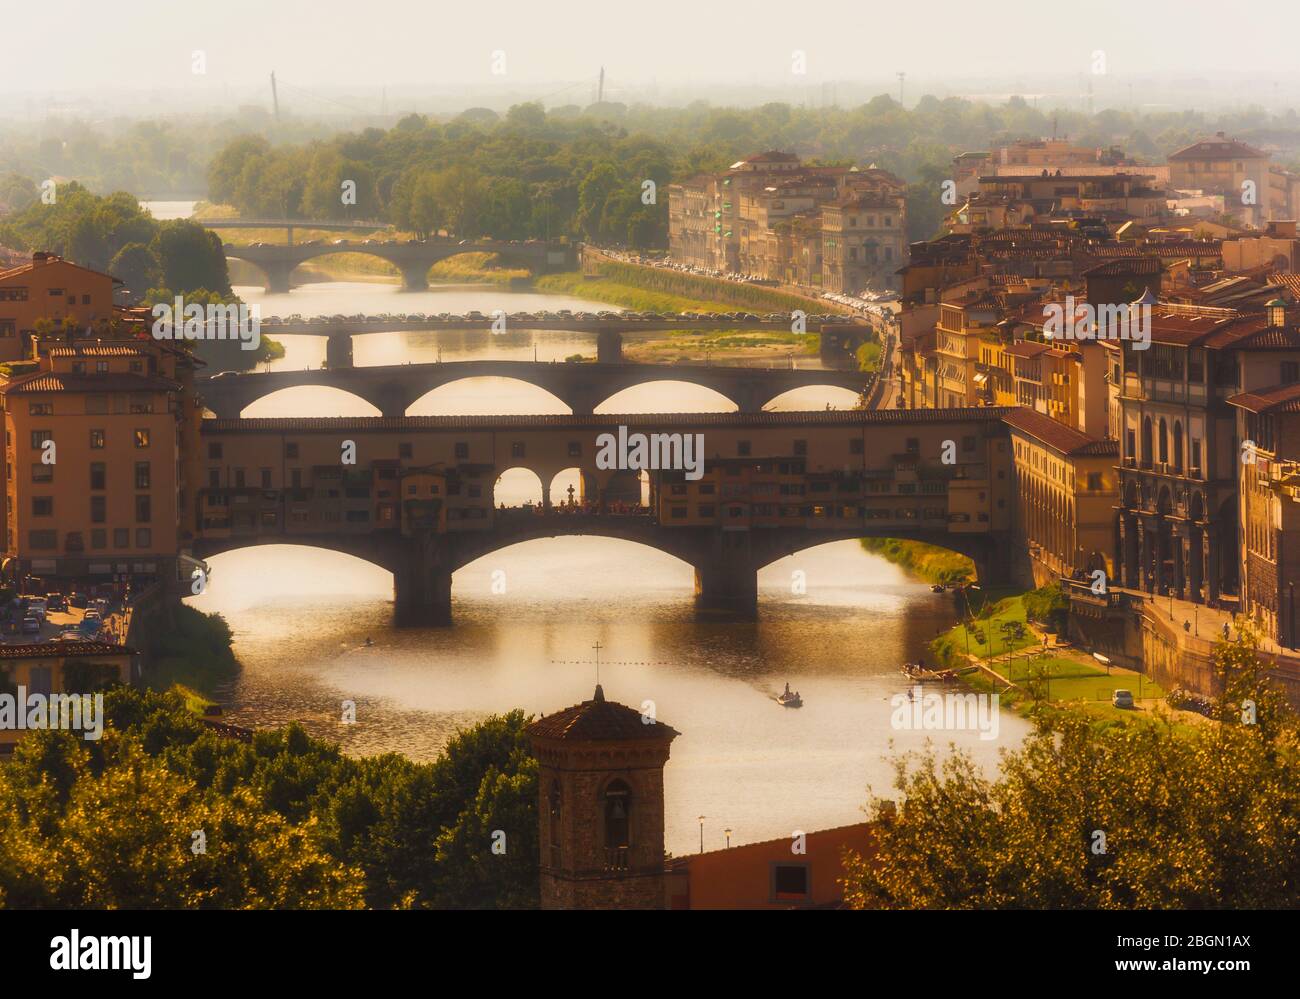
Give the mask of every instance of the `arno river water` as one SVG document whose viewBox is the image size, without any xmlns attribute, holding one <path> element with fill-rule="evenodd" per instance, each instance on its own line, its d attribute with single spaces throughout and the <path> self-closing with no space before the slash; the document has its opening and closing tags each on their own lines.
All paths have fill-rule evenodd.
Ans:
<svg viewBox="0 0 1300 999">
<path fill-rule="evenodd" d="M 699 623 L 692 612 L 692 569 L 669 556 L 631 543 L 593 537 L 522 543 L 474 563 L 454 576 L 452 629 L 399 631 L 391 626 L 391 576 L 375 566 L 343 555 L 285 545 L 216 556 L 209 590 L 194 605 L 224 613 L 234 629 L 241 673 L 221 695 L 235 724 L 276 725 L 295 719 L 356 755 L 396 750 L 418 760 L 435 757 L 454 730 L 495 711 L 550 712 L 590 697 L 596 680 L 593 645 L 600 643 L 600 679 L 608 697 L 639 708 L 650 700 L 658 717 L 680 730 L 666 773 L 666 847 L 677 854 L 699 849 L 699 815 L 705 815 L 705 848 L 722 848 L 727 827 L 734 845 L 860 821 L 868 787 L 890 797 L 891 754 L 922 747 L 928 734 L 892 728 L 890 697 L 907 689 L 898 665 L 922 654 L 925 644 L 956 617 L 952 600 L 849 541 L 820 546 L 774 564 L 760 572 L 760 619 L 751 623 Z M 261 303 L 263 315 L 602 309 L 599 303 L 461 285 L 405 295 L 389 284 L 338 282 L 303 286 L 284 296 L 238 287 L 246 301 Z M 496 357 L 558 359 L 576 352 L 595 353 L 592 337 L 545 330 L 499 334 L 377 334 L 355 338 L 355 363 L 362 365 Z M 564 412 L 555 399 L 524 384 L 484 380 L 445 387 L 413 406 L 412 414 Z M 246 410 L 248 416 L 374 415 L 368 404 L 328 389 L 296 389 L 269 397 Z M 610 413 L 732 408 L 708 391 L 674 382 L 628 390 L 601 409 Z M 1003 712 L 998 739 L 982 741 L 975 732 L 933 732 L 935 744 L 957 743 L 993 769 L 999 749 L 1020 743 L 1025 723 Z M 287 354 L 275 367 L 315 366 L 324 355 L 323 338 L 285 338 Z M 784 401 L 784 408 L 846 406 L 848 395 L 831 388 Z M 509 503 L 537 497 L 541 484 L 523 474 L 502 483 L 497 493 Z M 803 709 L 784 709 L 772 700 L 787 680 L 804 695 Z M 341 725 L 341 703 L 356 702 L 357 723 Z M 493 593 L 493 572 L 505 570 L 506 593 Z M 795 569 L 806 576 L 806 594 L 791 592 Z M 553 484 L 558 500 L 567 482 Z"/>
</svg>

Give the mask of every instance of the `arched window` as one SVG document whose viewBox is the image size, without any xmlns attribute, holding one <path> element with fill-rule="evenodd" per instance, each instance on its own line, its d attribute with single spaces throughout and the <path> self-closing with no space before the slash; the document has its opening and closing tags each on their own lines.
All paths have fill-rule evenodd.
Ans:
<svg viewBox="0 0 1300 999">
<path fill-rule="evenodd" d="M 605 848 L 626 848 L 629 844 L 631 798 L 630 789 L 626 783 L 621 780 L 614 780 L 607 787 L 604 793 Z"/>
<path fill-rule="evenodd" d="M 1173 457 L 1174 467 L 1176 471 L 1181 473 L 1184 467 L 1183 448 L 1183 430 L 1181 425 L 1181 421 L 1175 421 L 1173 431 Z"/>
<path fill-rule="evenodd" d="M 1165 419 L 1161 417 L 1159 427 L 1159 461 L 1163 463 L 1168 463 L 1168 444 L 1167 423 Z"/>
</svg>

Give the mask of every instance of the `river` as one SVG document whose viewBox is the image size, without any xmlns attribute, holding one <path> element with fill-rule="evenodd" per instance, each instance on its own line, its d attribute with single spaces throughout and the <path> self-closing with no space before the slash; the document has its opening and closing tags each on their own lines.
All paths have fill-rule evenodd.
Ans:
<svg viewBox="0 0 1300 999">
<path fill-rule="evenodd" d="M 391 626 L 391 578 L 384 570 L 344 555 L 290 546 L 236 551 L 213 558 L 210 589 L 193 605 L 225 614 L 234 629 L 241 674 L 222 695 L 236 724 L 277 725 L 298 718 L 313 734 L 339 741 L 350 754 L 396 751 L 424 761 L 436 756 L 454 730 L 496 711 L 550 712 L 590 697 L 596 682 L 595 645 L 600 643 L 600 680 L 608 697 L 640 709 L 649 700 L 657 717 L 680 731 L 666 771 L 666 848 L 675 853 L 697 851 L 703 814 L 706 849 L 722 848 L 727 828 L 735 845 L 861 821 L 868 788 L 890 797 L 891 753 L 923 747 L 927 733 L 893 730 L 890 697 L 907 689 L 898 664 L 921 655 L 927 642 L 956 618 L 953 601 L 851 541 L 822 545 L 773 564 L 760 572 L 760 620 L 748 623 L 702 623 L 693 618 L 691 569 L 669 556 L 628 542 L 588 537 L 542 540 L 513 546 L 468 566 L 454 576 L 452 629 L 399 631 Z M 273 296 L 245 286 L 235 290 L 265 315 L 569 309 L 595 311 L 600 303 L 461 285 L 408 294 L 379 282 L 328 282 Z M 594 348 L 590 336 L 549 331 L 514 331 L 505 335 L 377 333 L 355 338 L 357 365 L 494 357 L 557 357 Z M 437 390 L 411 408 L 410 413 L 532 413 L 565 411 L 544 391 L 508 381 L 481 379 Z M 334 390 L 304 388 L 278 393 L 249 407 L 248 416 L 372 415 L 371 406 Z M 733 408 L 707 389 L 663 382 L 623 392 L 602 410 L 654 412 Z M 982 740 L 974 731 L 934 732 L 936 744 L 957 743 L 992 770 L 999 748 L 1019 744 L 1028 727 L 1004 711 L 997 739 Z M 287 354 L 274 367 L 314 366 L 324 356 L 323 338 L 285 337 Z M 804 695 L 803 709 L 783 709 L 771 699 L 787 680 Z M 815 390 L 797 408 L 846 404 L 836 390 Z M 505 501 L 537 497 L 542 486 L 526 472 Z M 342 701 L 356 702 L 356 724 L 341 724 Z M 504 570 L 505 593 L 493 593 L 494 570 Z M 797 570 L 806 578 L 806 593 L 791 585 Z"/>
</svg>

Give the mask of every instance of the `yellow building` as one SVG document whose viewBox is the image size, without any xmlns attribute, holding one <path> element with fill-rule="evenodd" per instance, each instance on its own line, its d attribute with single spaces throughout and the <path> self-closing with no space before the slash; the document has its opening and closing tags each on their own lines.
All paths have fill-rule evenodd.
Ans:
<svg viewBox="0 0 1300 999">
<path fill-rule="evenodd" d="M 1042 584 L 1059 577 L 1102 568 L 1114 582 L 1114 510 L 1118 497 L 1116 470 L 1118 442 L 1088 436 L 1032 410 L 1018 408 L 1004 417 L 1011 433 L 1016 482 L 1017 511 L 1016 532 L 1029 550 L 1036 583 Z"/>
<path fill-rule="evenodd" d="M 193 402 L 186 403 L 180 368 L 190 364 L 183 352 L 149 340 L 80 342 L 43 351 L 36 370 L 0 383 L 0 410 L 5 424 L 6 476 L 4 495 L 5 543 L 12 573 L 77 579 L 169 576 L 173 571 L 184 533 L 182 518 L 185 473 L 181 444 L 198 420 Z"/>
<path fill-rule="evenodd" d="M 20 688 L 24 695 L 40 695 L 49 710 L 57 711 L 60 726 L 67 721 L 84 733 L 93 735 L 95 718 L 85 712 L 89 706 L 83 697 L 80 704 L 72 704 L 72 695 L 92 695 L 114 684 L 131 682 L 134 652 L 128 647 L 100 642 L 48 642 L 24 645 L 0 645 L 0 695 L 17 698 Z M 5 724 L 0 730 L 0 760 L 7 760 L 26 730 Z M 15 703 L 15 708 L 21 710 L 28 705 Z M 97 720 L 101 727 L 104 720 L 100 715 Z M 28 717 L 24 711 L 24 725 Z"/>
<path fill-rule="evenodd" d="M 31 263 L 0 272 L 0 362 L 32 357 L 32 338 L 43 320 L 61 329 L 65 321 L 71 321 L 77 330 L 96 329 L 113 318 L 113 288 L 120 282 L 110 276 L 70 262 L 54 254 L 39 252 L 33 255 Z"/>
</svg>

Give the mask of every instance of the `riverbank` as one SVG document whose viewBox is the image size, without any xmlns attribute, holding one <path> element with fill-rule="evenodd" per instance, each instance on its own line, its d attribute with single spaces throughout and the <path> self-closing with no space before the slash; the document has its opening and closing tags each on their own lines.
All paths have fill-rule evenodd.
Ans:
<svg viewBox="0 0 1300 999">
<path fill-rule="evenodd" d="M 976 577 L 974 562 L 967 557 L 947 549 L 917 541 L 887 538 L 864 538 L 859 540 L 864 550 L 880 556 L 928 582 L 948 585 Z"/>
<path fill-rule="evenodd" d="M 826 299 L 778 290 L 761 285 L 704 276 L 666 268 L 628 262 L 611 258 L 599 250 L 584 247 L 582 272 L 589 281 L 608 279 L 622 285 L 647 292 L 712 303 L 723 306 L 719 311 L 730 311 L 737 308 L 761 312 L 790 312 L 852 314 L 853 310 Z"/>
<path fill-rule="evenodd" d="M 1029 618 L 1039 591 L 1001 595 L 966 592 L 966 596 L 959 595 L 957 611 L 965 618 L 932 641 L 930 649 L 935 661 L 949 668 L 978 667 L 978 671 L 962 675 L 962 681 L 975 692 L 999 694 L 999 705 L 1028 718 L 1042 711 L 1080 710 L 1099 722 L 1153 720 L 1156 709 L 1165 709 L 1182 724 L 1195 724 L 1199 716 L 1167 707 L 1165 688 L 1138 671 L 1102 663 Z M 1111 703 L 1112 693 L 1121 688 L 1132 692 L 1134 708 L 1118 708 Z"/>
<path fill-rule="evenodd" d="M 533 283 L 534 289 L 546 293 L 572 296 L 597 301 L 631 310 L 664 313 L 679 313 L 683 311 L 718 313 L 732 311 L 734 307 L 718 301 L 650 289 L 610 277 L 585 277 L 581 272 L 565 272 L 538 277 Z"/>
<path fill-rule="evenodd" d="M 162 692 L 178 685 L 203 698 L 212 698 L 219 686 L 232 680 L 239 670 L 239 664 L 233 652 L 233 632 L 220 613 L 205 613 L 181 602 L 162 611 L 152 619 L 146 646 L 145 686 Z"/>
</svg>

